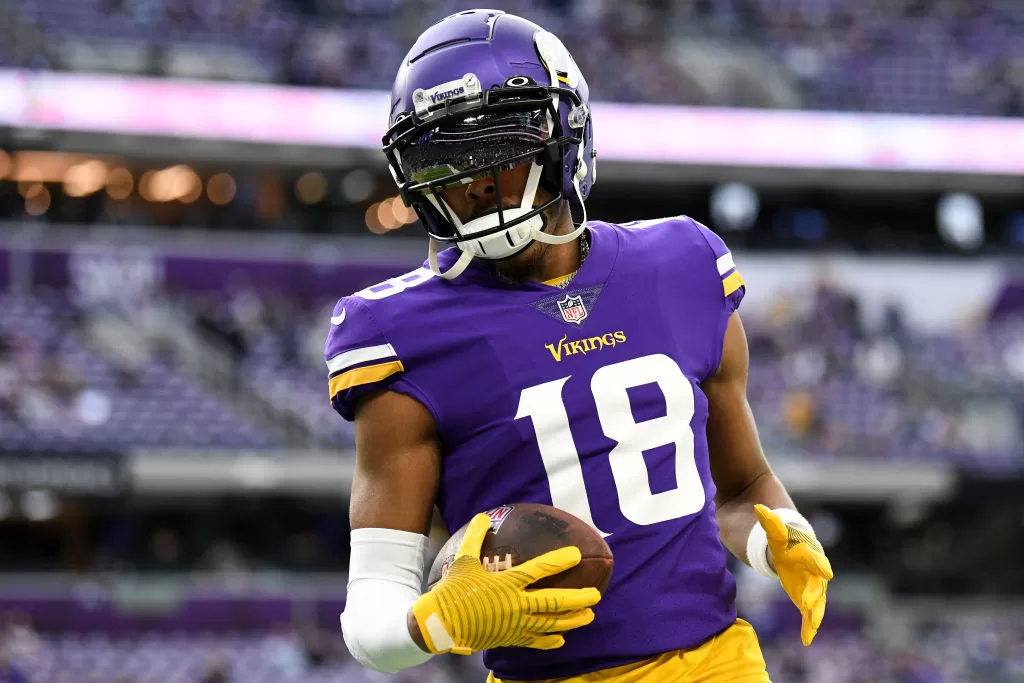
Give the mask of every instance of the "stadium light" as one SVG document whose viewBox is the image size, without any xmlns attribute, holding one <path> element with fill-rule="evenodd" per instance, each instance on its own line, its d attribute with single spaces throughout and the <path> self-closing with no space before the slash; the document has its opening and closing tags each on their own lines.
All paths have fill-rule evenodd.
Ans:
<svg viewBox="0 0 1024 683">
<path fill-rule="evenodd" d="M 148 177 L 147 193 L 151 201 L 156 202 L 164 202 L 169 200 L 171 191 L 171 178 L 167 176 L 163 170 L 157 171 Z"/>
<path fill-rule="evenodd" d="M 378 212 L 381 204 L 381 201 L 370 205 L 367 210 L 365 216 L 365 220 L 368 230 L 375 234 L 381 234 L 387 231 L 386 230 L 381 223 Z"/>
<path fill-rule="evenodd" d="M 984 238 L 984 222 L 982 205 L 975 196 L 965 193 L 951 193 L 943 196 L 938 203 L 936 211 L 936 218 L 939 233 L 948 244 L 963 250 L 974 250 L 981 246 Z"/>
<path fill-rule="evenodd" d="M 378 207 L 378 220 L 385 231 L 390 231 L 396 229 L 401 226 L 401 222 L 396 219 L 395 213 L 392 207 L 393 197 L 382 201 Z"/>
<path fill-rule="evenodd" d="M 139 192 L 143 199 L 147 201 L 153 201 L 153 196 L 151 192 L 151 183 L 156 171 L 148 170 L 142 174 L 139 183 Z"/>
<path fill-rule="evenodd" d="M 145 173 L 140 183 L 140 192 L 147 200 L 155 202 L 167 202 L 178 200 L 187 203 L 194 202 L 202 195 L 202 181 L 192 169 L 184 165 L 177 165 L 158 171 Z"/>
<path fill-rule="evenodd" d="M 174 187 L 175 181 L 174 173 L 168 173 L 167 170 L 156 171 L 150 178 L 149 187 L 149 193 L 152 197 L 152 201 L 161 203 L 169 201 L 173 198 L 176 188 Z"/>
<path fill-rule="evenodd" d="M 262 177 L 256 195 L 256 206 L 257 212 L 261 219 L 268 222 L 275 221 L 281 218 L 284 210 L 284 195 L 282 183 L 276 177 Z"/>
<path fill-rule="evenodd" d="M 305 204 L 314 204 L 322 201 L 326 194 L 327 186 L 326 180 L 322 172 L 316 171 L 310 171 L 300 176 L 295 183 L 295 191 L 296 195 L 301 202 Z"/>
<path fill-rule="evenodd" d="M 25 209 L 27 213 L 33 216 L 39 216 L 45 213 L 49 209 L 51 202 L 51 196 L 49 190 L 40 183 L 33 186 L 25 199 Z"/>
<path fill-rule="evenodd" d="M 134 187 L 134 179 L 130 171 L 124 168 L 115 168 L 110 170 L 105 181 L 107 194 L 111 199 L 118 200 L 123 200 L 129 197 Z"/>
<path fill-rule="evenodd" d="M 202 180 L 197 173 L 187 166 L 178 166 L 178 176 L 176 181 L 178 184 L 177 188 L 180 192 L 176 197 L 180 202 L 188 204 L 194 203 L 202 196 L 203 190 Z"/>
<path fill-rule="evenodd" d="M 759 197 L 756 191 L 750 186 L 744 183 L 732 182 L 717 186 L 713 191 L 710 198 L 710 210 L 717 230 L 724 231 L 733 231 L 748 230 L 754 225 L 759 213 Z"/>
<path fill-rule="evenodd" d="M 34 191 L 35 186 L 41 186 L 43 179 L 41 171 L 35 167 L 29 166 L 21 168 L 17 171 L 18 187 L 18 192 L 23 198 L 27 198 L 30 191 Z"/>
<path fill-rule="evenodd" d="M 103 187 L 107 174 L 106 164 L 98 160 L 92 160 L 70 166 L 64 174 L 64 193 L 72 197 L 83 197 L 95 193 Z"/>
<path fill-rule="evenodd" d="M 23 193 L 21 193 L 26 200 L 40 196 L 45 191 L 47 191 L 44 184 L 40 182 L 36 182 L 26 186 Z"/>
<path fill-rule="evenodd" d="M 392 197 L 391 204 L 392 212 L 395 219 L 398 224 L 396 227 L 411 224 L 417 220 L 417 216 L 414 210 L 410 207 L 406 207 L 400 196 Z"/>
<path fill-rule="evenodd" d="M 208 180 L 207 187 L 207 193 L 211 202 L 216 205 L 225 205 L 232 201 L 235 196 L 237 189 L 236 183 L 231 175 L 227 173 L 217 173 Z"/>
<path fill-rule="evenodd" d="M 356 169 L 344 175 L 341 181 L 340 186 L 341 195 L 344 200 L 351 203 L 359 203 L 368 199 L 372 194 L 376 184 L 374 180 L 374 176 L 368 171 L 364 169 Z"/>
<path fill-rule="evenodd" d="M 195 174 L 191 190 L 177 199 L 182 203 L 191 204 L 197 201 L 203 195 L 203 188 L 201 179 Z"/>
<path fill-rule="evenodd" d="M 53 494 L 45 490 L 30 490 L 21 495 L 21 506 L 23 514 L 29 521 L 40 522 L 50 520 L 56 516 L 58 511 L 58 503 Z"/>
</svg>

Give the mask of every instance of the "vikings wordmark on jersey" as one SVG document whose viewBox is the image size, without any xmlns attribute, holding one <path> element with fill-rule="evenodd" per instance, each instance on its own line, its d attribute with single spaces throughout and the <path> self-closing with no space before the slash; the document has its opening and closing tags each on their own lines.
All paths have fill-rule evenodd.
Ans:
<svg viewBox="0 0 1024 683">
<path fill-rule="evenodd" d="M 744 294 L 743 282 L 724 243 L 710 230 L 686 217 L 619 225 L 590 221 L 591 251 L 567 291 L 532 281 L 510 288 L 486 264 L 475 259 L 457 280 L 440 279 L 425 267 L 340 300 L 334 312 L 344 323 L 331 326 L 326 348 L 332 405 L 351 421 L 358 398 L 385 387 L 417 398 L 434 416 L 445 450 L 438 506 L 450 532 L 459 528 L 477 512 L 514 500 L 556 505 L 591 524 L 604 535 L 616 557 L 616 572 L 590 626 L 566 633 L 564 647 L 554 650 L 497 649 L 486 652 L 485 662 L 500 679 L 535 680 L 604 669 L 676 649 L 695 647 L 735 622 L 734 587 L 717 529 L 705 429 L 709 406 L 700 384 L 718 369 L 727 322 Z M 441 259 L 449 264 L 458 253 L 442 252 Z"/>
<path fill-rule="evenodd" d="M 555 344 L 544 344 L 556 362 L 561 362 L 564 357 L 579 354 L 585 355 L 593 351 L 600 351 L 606 348 L 612 349 L 621 343 L 625 343 L 627 339 L 623 330 L 606 333 L 602 335 L 580 339 L 568 340 L 568 334 L 564 334 Z"/>
</svg>

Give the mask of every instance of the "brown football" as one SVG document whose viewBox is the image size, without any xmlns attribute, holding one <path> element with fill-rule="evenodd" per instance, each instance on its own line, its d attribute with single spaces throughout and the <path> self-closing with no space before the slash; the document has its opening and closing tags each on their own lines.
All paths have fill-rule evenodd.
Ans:
<svg viewBox="0 0 1024 683">
<path fill-rule="evenodd" d="M 597 531 L 585 522 L 567 512 L 548 505 L 533 503 L 506 504 L 485 512 L 492 521 L 481 550 L 481 560 L 486 568 L 495 571 L 508 568 L 552 550 L 568 546 L 579 547 L 582 558 L 578 565 L 558 574 L 531 584 L 530 588 L 573 588 L 596 587 L 603 593 L 611 578 L 614 562 L 610 548 Z M 432 587 L 447 571 L 467 529 L 464 525 L 444 545 L 433 562 L 428 580 L 428 587 Z"/>
</svg>

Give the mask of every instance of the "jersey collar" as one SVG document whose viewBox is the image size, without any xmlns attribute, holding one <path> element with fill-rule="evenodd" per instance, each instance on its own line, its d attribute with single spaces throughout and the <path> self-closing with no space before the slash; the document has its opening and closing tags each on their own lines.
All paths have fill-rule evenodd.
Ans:
<svg viewBox="0 0 1024 683">
<path fill-rule="evenodd" d="M 561 291 L 570 291 L 574 289 L 601 284 L 606 280 L 617 257 L 619 248 L 619 236 L 611 226 L 601 222 L 589 221 L 587 225 L 591 240 L 590 251 L 573 280 L 564 290 L 555 286 L 533 281 L 524 282 L 517 285 L 510 285 L 498 277 L 490 264 L 480 259 L 474 259 L 463 273 L 451 283 L 470 282 L 480 285 L 498 288 L 549 293 Z M 457 251 L 453 248 L 440 254 L 449 258 L 457 257 Z"/>
</svg>

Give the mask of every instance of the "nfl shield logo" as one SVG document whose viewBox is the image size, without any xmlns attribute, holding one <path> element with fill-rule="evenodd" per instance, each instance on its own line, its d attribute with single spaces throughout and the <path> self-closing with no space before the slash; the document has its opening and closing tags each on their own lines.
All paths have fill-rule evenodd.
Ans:
<svg viewBox="0 0 1024 683">
<path fill-rule="evenodd" d="M 581 295 L 573 296 L 565 295 L 567 296 L 558 302 L 558 307 L 565 322 L 580 325 L 587 318 L 588 314 Z"/>
<path fill-rule="evenodd" d="M 503 505 L 485 512 L 485 514 L 491 519 L 490 527 L 493 532 L 497 532 L 505 518 L 511 513 L 514 507 L 510 505 Z"/>
</svg>

